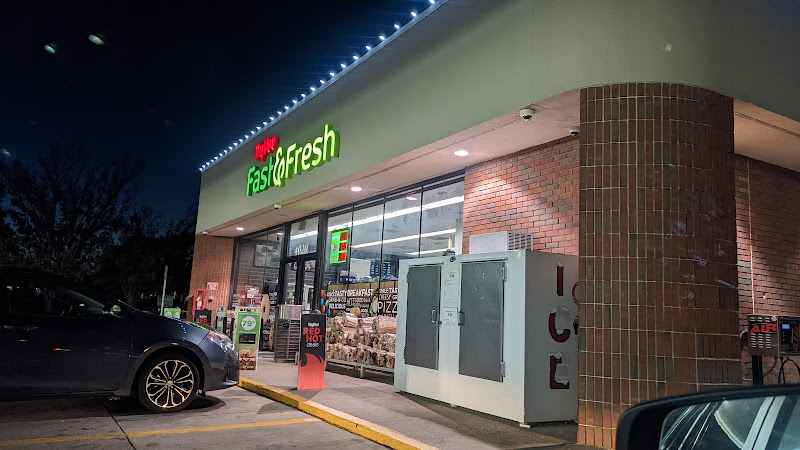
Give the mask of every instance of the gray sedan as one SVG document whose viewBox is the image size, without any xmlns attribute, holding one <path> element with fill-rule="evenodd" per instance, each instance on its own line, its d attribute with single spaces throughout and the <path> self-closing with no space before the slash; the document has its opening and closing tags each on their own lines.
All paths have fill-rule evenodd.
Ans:
<svg viewBox="0 0 800 450">
<path fill-rule="evenodd" d="M 231 340 L 225 335 L 192 323 L 143 312 L 117 300 L 109 299 L 59 277 L 40 272 L 0 267 L 0 359 L 5 367 L 0 372 L 0 399 L 22 399 L 55 396 L 135 396 L 148 409 L 155 412 L 179 411 L 191 403 L 197 393 L 236 386 L 239 377 L 238 354 Z"/>
</svg>

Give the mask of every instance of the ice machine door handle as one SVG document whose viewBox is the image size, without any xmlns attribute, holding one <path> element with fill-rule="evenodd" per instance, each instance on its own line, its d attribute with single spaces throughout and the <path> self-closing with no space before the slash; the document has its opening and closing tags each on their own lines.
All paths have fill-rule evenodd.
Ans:
<svg viewBox="0 0 800 450">
<path fill-rule="evenodd" d="M 437 324 L 442 323 L 438 321 L 437 310 L 436 311 L 435 309 L 431 311 L 431 321 L 433 324 Z"/>
<path fill-rule="evenodd" d="M 465 316 L 463 312 L 459 310 L 458 315 L 458 324 L 459 326 L 463 326 L 465 323 Z"/>
</svg>

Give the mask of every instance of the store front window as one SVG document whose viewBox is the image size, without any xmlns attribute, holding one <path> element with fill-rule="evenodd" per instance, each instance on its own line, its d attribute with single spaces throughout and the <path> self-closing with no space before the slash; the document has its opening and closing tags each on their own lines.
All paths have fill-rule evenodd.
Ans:
<svg viewBox="0 0 800 450">
<path fill-rule="evenodd" d="M 288 256 L 298 256 L 316 253 L 317 249 L 317 242 L 319 218 L 315 217 L 292 223 L 291 228 L 289 241 Z"/>
<path fill-rule="evenodd" d="M 463 181 L 455 181 L 407 191 L 367 205 L 356 205 L 351 210 L 329 215 L 326 240 L 328 244 L 323 259 L 325 265 L 322 302 L 328 315 L 336 315 L 341 312 L 355 312 L 364 317 L 380 315 L 396 316 L 397 288 L 400 261 L 404 259 L 460 253 L 463 201 Z"/>
<path fill-rule="evenodd" d="M 281 254 L 283 243 L 283 231 L 269 231 L 264 233 L 238 238 L 237 255 L 234 270 L 234 285 L 231 303 L 228 308 L 233 309 L 237 306 L 250 306 L 260 307 L 265 300 L 274 305 L 277 301 L 281 263 Z"/>
<path fill-rule="evenodd" d="M 382 315 L 396 316 L 397 290 L 400 261 L 404 259 L 455 254 L 461 254 L 462 215 L 464 194 L 463 178 L 458 177 L 416 187 L 328 214 L 324 239 L 325 247 L 318 252 L 320 218 L 316 216 L 291 223 L 288 227 L 286 254 L 282 254 L 284 243 L 283 229 L 238 238 L 232 294 L 229 309 L 239 306 L 260 306 L 269 299 L 271 305 L 286 304 L 302 305 L 309 309 L 319 309 L 332 316 L 344 312 L 356 312 L 362 317 Z M 317 284 L 319 274 L 323 279 Z"/>
<path fill-rule="evenodd" d="M 463 183 L 458 183 L 439 187 L 424 192 L 423 198 L 419 257 L 449 254 L 461 254 L 464 188 Z"/>
</svg>

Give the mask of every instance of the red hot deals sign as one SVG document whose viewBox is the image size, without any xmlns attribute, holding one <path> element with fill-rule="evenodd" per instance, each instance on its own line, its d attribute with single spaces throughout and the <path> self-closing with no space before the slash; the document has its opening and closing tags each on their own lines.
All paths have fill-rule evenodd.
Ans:
<svg viewBox="0 0 800 450">
<path fill-rule="evenodd" d="M 339 156 L 340 139 L 339 133 L 326 123 L 321 135 L 304 144 L 293 143 L 285 148 L 279 145 L 278 136 L 268 137 L 261 142 L 256 144 L 255 149 L 254 159 L 261 163 L 248 168 L 246 191 L 248 197 L 265 191 L 272 187 L 282 187 L 292 178 L 314 169 Z"/>
<path fill-rule="evenodd" d="M 300 351 L 298 370 L 298 390 L 309 389 L 324 389 L 325 358 L 325 330 L 326 318 L 325 314 L 305 314 L 301 316 L 301 334 L 299 351 Z"/>
</svg>

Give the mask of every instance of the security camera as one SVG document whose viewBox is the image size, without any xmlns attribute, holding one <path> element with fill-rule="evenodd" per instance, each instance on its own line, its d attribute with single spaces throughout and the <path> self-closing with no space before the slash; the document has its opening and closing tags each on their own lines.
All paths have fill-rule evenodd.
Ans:
<svg viewBox="0 0 800 450">
<path fill-rule="evenodd" d="M 569 129 L 569 132 L 571 136 L 578 136 L 580 132 L 579 128 L 573 127 Z"/>
<path fill-rule="evenodd" d="M 533 109 L 526 108 L 521 110 L 520 111 L 520 116 L 523 120 L 527 121 L 531 120 L 532 117 L 535 112 Z"/>
</svg>

